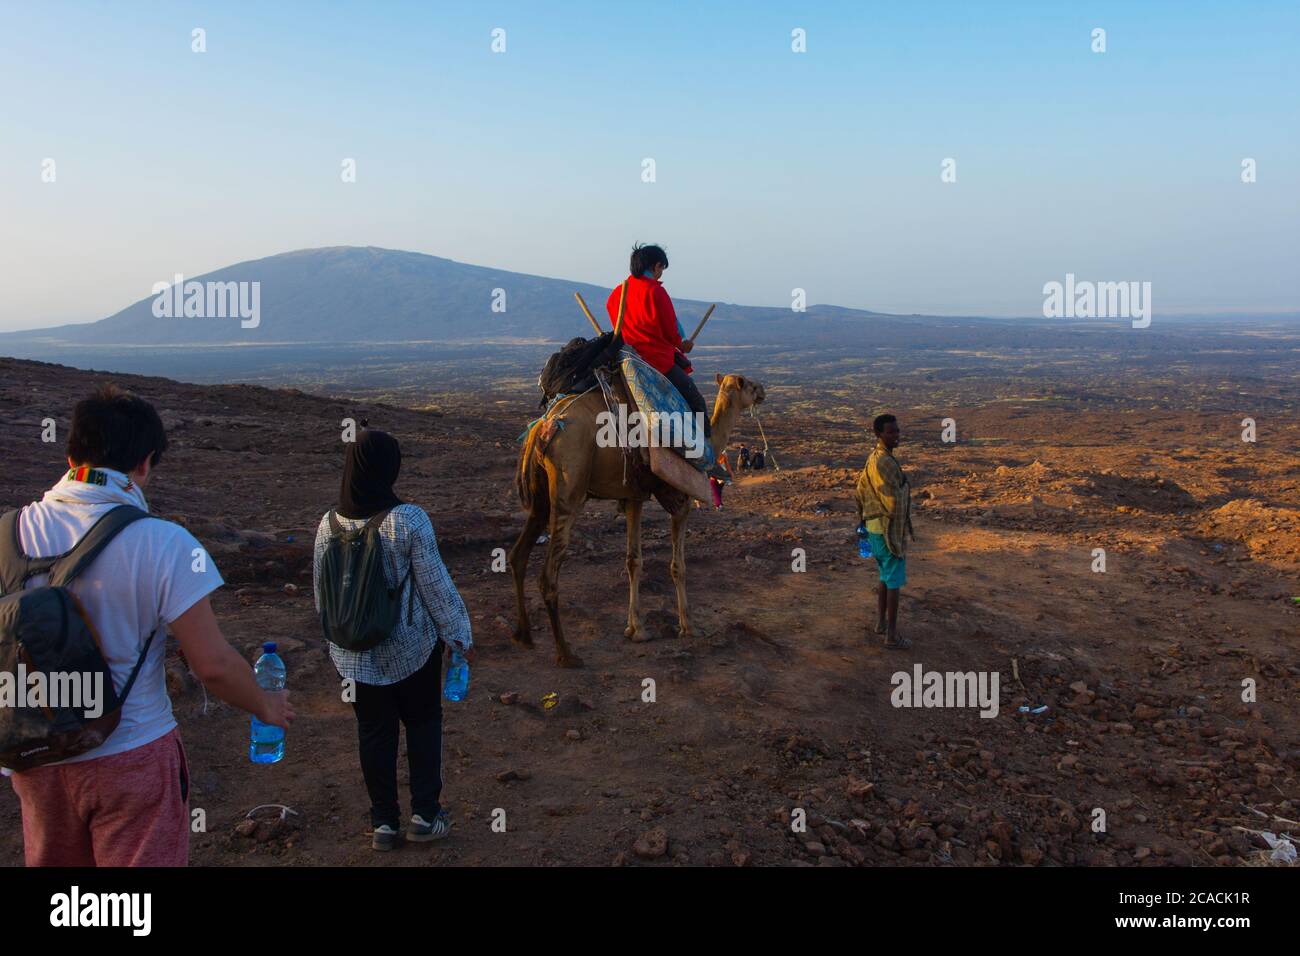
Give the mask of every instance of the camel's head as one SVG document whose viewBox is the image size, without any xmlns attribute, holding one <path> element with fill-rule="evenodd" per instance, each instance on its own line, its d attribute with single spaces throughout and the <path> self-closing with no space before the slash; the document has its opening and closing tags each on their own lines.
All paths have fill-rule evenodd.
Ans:
<svg viewBox="0 0 1300 956">
<path fill-rule="evenodd" d="M 734 395 L 739 407 L 743 410 L 763 402 L 765 398 L 765 389 L 763 385 L 756 381 L 741 375 L 731 374 L 725 376 L 718 374 L 717 381 L 721 392 L 729 392 Z"/>
</svg>

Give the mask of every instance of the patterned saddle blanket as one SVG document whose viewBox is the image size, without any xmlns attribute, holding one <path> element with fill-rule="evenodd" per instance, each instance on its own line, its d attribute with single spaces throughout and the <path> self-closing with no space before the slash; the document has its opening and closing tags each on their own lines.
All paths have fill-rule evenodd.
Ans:
<svg viewBox="0 0 1300 956">
<path fill-rule="evenodd" d="M 703 472 L 716 464 L 712 447 L 704 437 L 703 426 L 682 395 L 668 379 L 638 356 L 630 347 L 624 347 L 619 357 L 624 380 L 642 418 L 643 434 L 651 443 L 670 448 L 683 456 L 687 462 Z"/>
</svg>

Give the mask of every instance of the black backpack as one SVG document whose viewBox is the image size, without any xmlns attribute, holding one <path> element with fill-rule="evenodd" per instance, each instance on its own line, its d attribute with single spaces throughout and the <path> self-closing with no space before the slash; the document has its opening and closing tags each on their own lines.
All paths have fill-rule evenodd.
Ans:
<svg viewBox="0 0 1300 956">
<path fill-rule="evenodd" d="M 581 393 L 596 386 L 594 370 L 611 361 L 618 349 L 611 330 L 593 339 L 575 338 L 548 359 L 538 380 L 538 384 L 542 391 L 541 407 L 545 407 L 556 395 Z"/>
<path fill-rule="evenodd" d="M 20 664 L 27 674 L 43 673 L 48 695 L 58 686 L 69 688 L 57 675 L 69 675 L 81 686 L 82 675 L 89 675 L 93 686 L 98 675 L 104 698 L 99 717 L 87 718 L 84 707 L 53 706 L 0 706 L 0 765 L 17 772 L 78 755 L 102 745 L 119 724 L 122 708 L 143 665 L 154 637 L 151 633 L 123 689 L 117 692 L 95 627 L 69 586 L 124 527 L 152 515 L 131 505 L 120 505 L 106 512 L 67 554 L 30 559 L 23 553 L 19 535 L 20 508 L 0 517 L 0 672 L 11 675 L 17 689 Z M 48 571 L 49 575 L 46 585 L 25 590 L 27 579 Z"/>
<path fill-rule="evenodd" d="M 387 586 L 384 565 L 384 548 L 379 528 L 390 511 L 386 510 L 373 516 L 361 528 L 345 530 L 332 509 L 328 516 L 331 534 L 319 565 L 317 587 L 320 598 L 320 618 L 326 640 L 346 650 L 363 651 L 378 645 L 388 638 L 401 620 L 401 591 L 409 584 L 407 622 L 412 622 L 416 588 L 410 568 L 394 590 Z"/>
</svg>

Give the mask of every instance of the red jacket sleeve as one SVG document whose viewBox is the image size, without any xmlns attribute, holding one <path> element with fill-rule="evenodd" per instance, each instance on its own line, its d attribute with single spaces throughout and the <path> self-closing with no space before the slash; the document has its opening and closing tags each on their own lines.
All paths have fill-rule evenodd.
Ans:
<svg viewBox="0 0 1300 956">
<path fill-rule="evenodd" d="M 679 348 L 683 340 L 679 334 L 677 320 L 674 307 L 668 294 L 660 285 L 656 284 L 652 293 L 652 300 L 655 318 L 659 324 L 664 340 L 674 348 Z"/>
</svg>

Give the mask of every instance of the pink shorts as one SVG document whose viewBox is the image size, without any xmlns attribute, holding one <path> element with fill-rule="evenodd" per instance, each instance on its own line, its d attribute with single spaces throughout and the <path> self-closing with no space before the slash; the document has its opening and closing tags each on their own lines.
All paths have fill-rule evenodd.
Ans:
<svg viewBox="0 0 1300 956">
<path fill-rule="evenodd" d="M 189 774 L 178 728 L 150 743 L 118 754 L 76 763 L 42 767 L 12 774 L 11 781 L 21 803 L 26 866 L 104 867 L 141 866 L 187 866 L 190 818 L 188 806 Z"/>
</svg>

